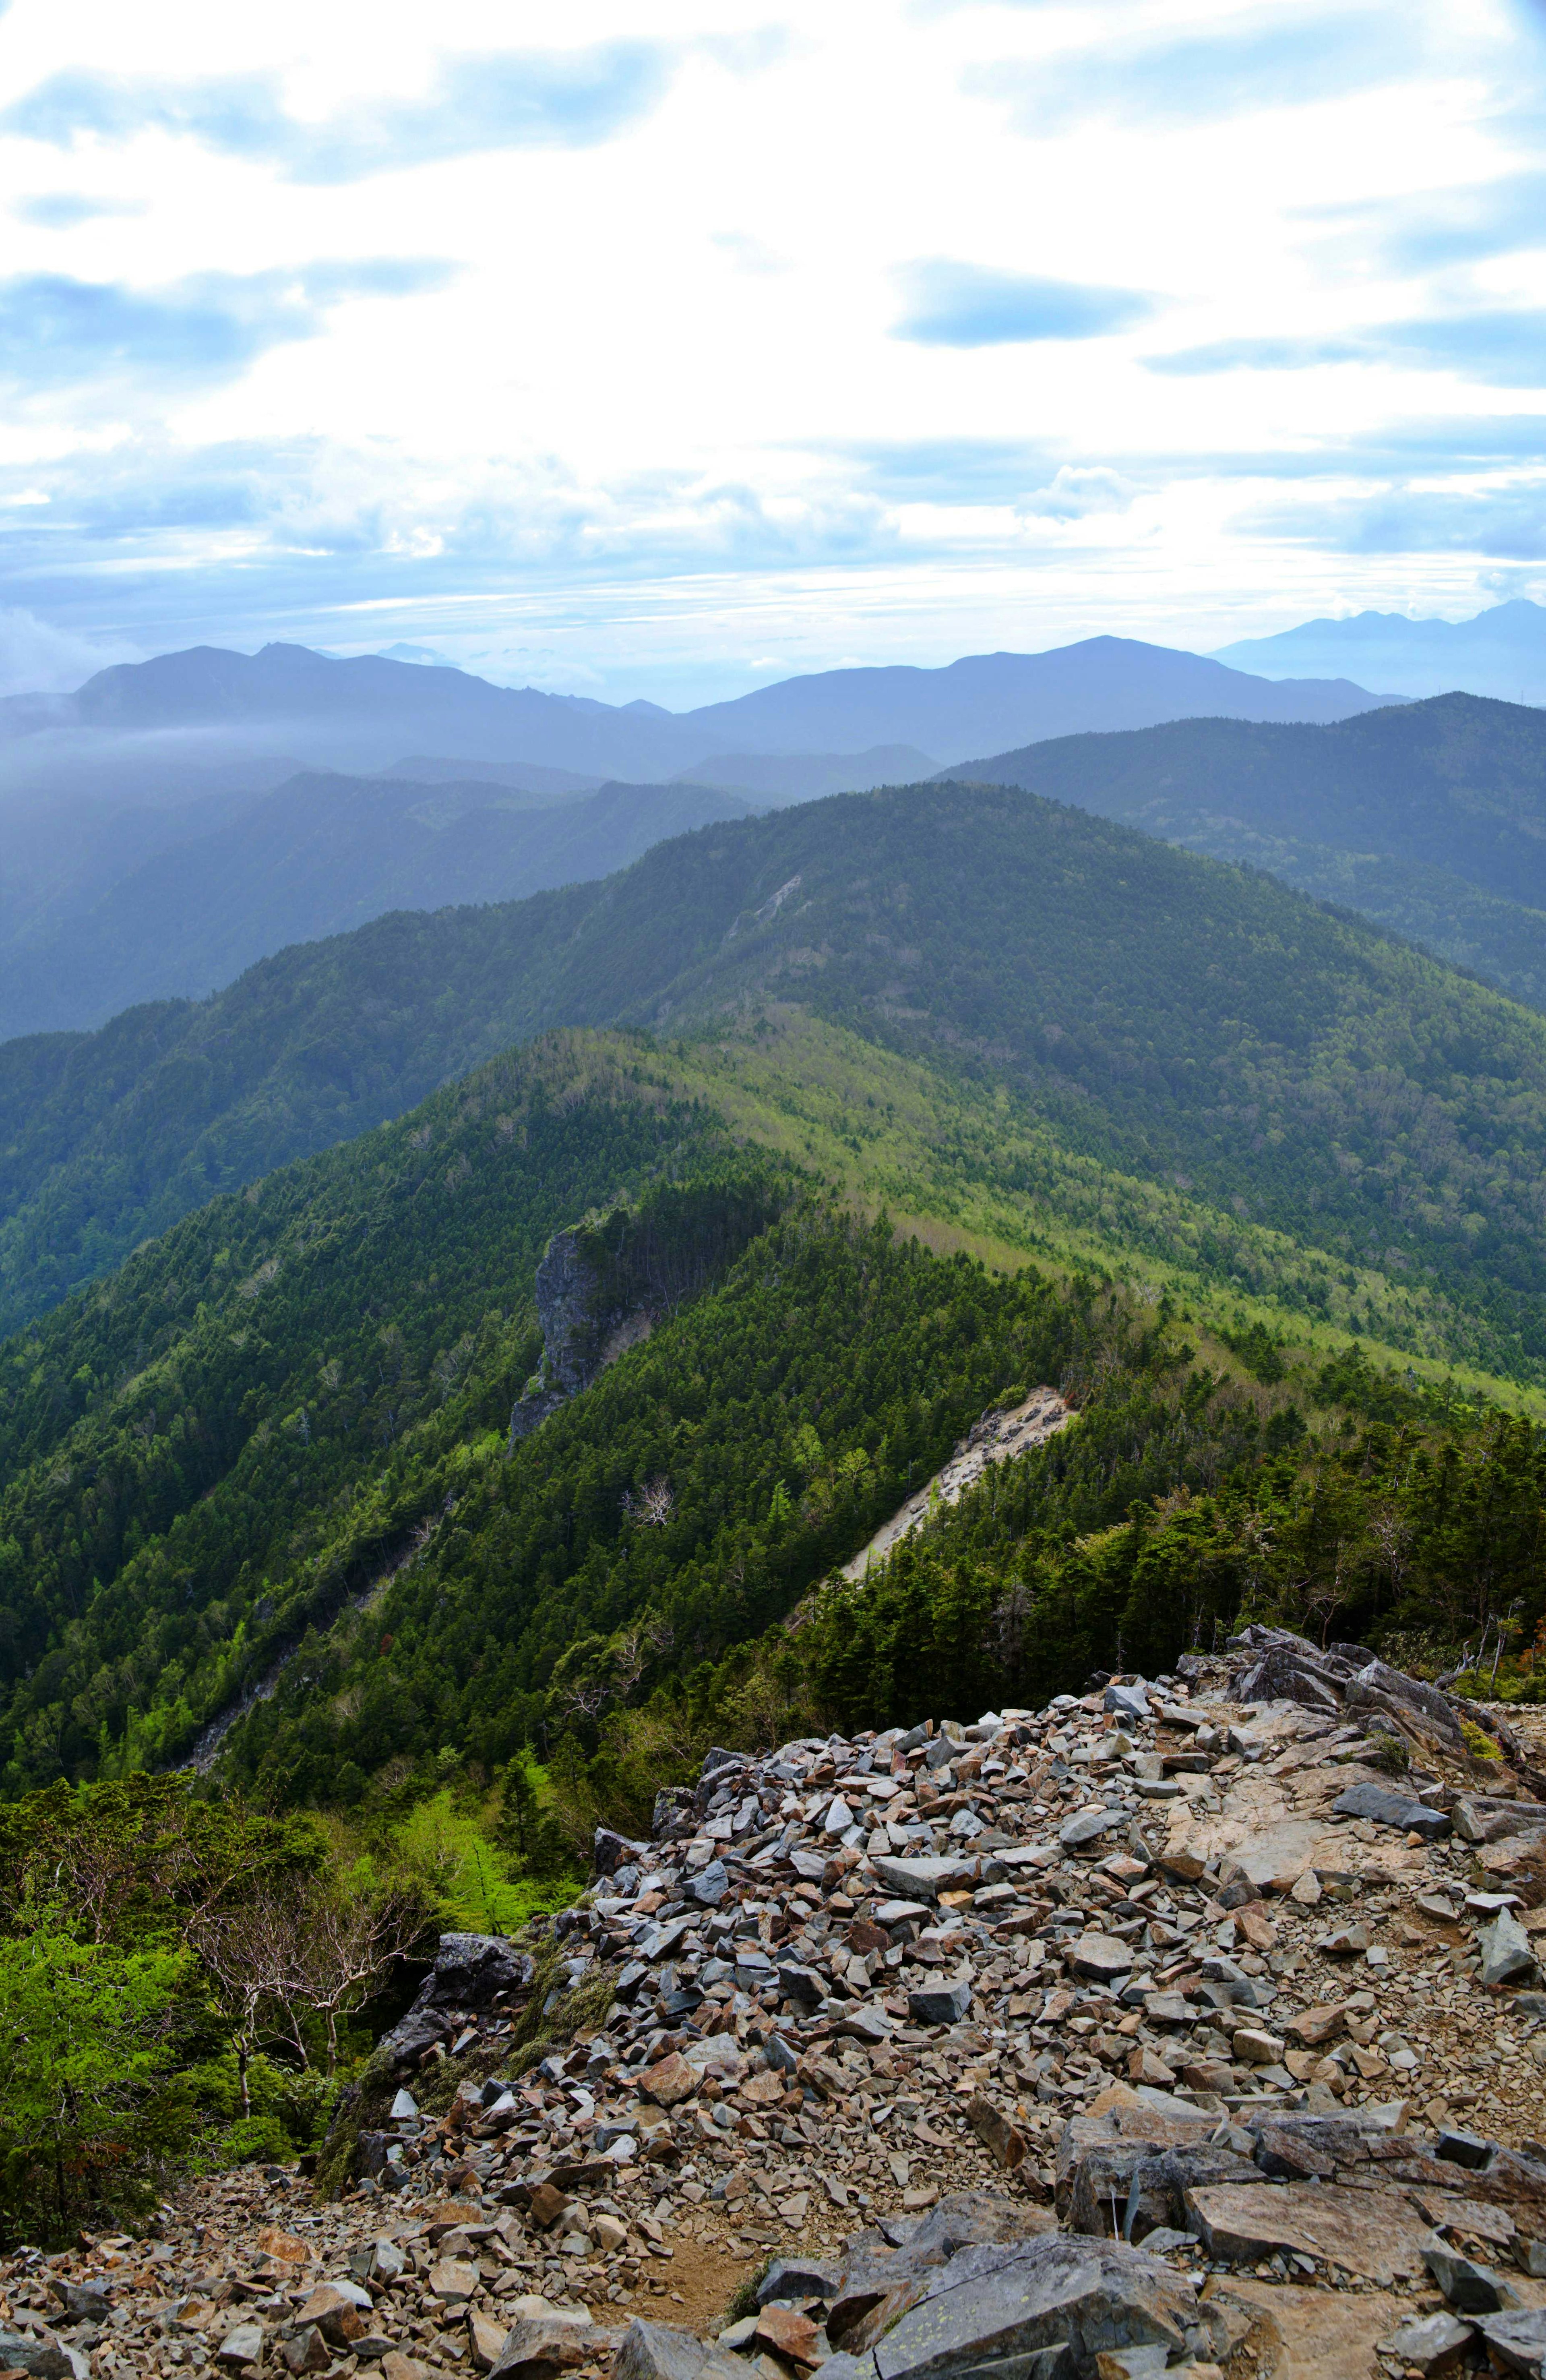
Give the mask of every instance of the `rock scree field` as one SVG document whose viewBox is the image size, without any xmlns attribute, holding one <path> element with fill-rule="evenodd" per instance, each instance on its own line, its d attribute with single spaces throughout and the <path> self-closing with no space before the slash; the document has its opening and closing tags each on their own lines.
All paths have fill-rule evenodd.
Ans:
<svg viewBox="0 0 1546 2380">
<path fill-rule="evenodd" d="M 711 1749 L 696 1786 L 662 1791 L 647 1840 L 598 1829 L 593 1883 L 525 1940 L 448 1933 L 415 1998 L 342 2101 L 311 2181 L 276 2166 L 192 2182 L 163 2205 L 148 2239 L 87 2233 L 56 2255 L 24 2250 L 0 2266 L 0 2369 L 40 2374 L 379 2371 L 385 2380 L 470 2370 L 528 2380 L 571 2372 L 641 2380 L 948 2380 L 985 2370 L 1063 2380 L 1298 2374 L 1539 2373 L 1546 2345 L 1546 2151 L 1535 2138 L 1546 2048 L 1546 1791 L 1528 1716 L 1452 1697 L 1353 1646 L 1257 1626 L 1163 1677 L 1106 1676 L 1044 1708 L 788 1742 L 764 1756 Z"/>
</svg>

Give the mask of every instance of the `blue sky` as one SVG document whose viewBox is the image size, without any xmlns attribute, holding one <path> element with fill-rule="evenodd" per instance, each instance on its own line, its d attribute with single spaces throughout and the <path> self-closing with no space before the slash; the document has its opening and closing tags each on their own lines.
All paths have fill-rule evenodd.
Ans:
<svg viewBox="0 0 1546 2380">
<path fill-rule="evenodd" d="M 1044 647 L 1103 629 L 1199 648 L 1365 606 L 1458 618 L 1504 595 L 1546 595 L 1546 8 L 1514 0 L 1243 6 L 1226 0 L 607 0 L 541 9 L 510 0 L 215 10 L 180 0 L 0 0 L 0 688 L 75 682 L 98 662 L 188 643 L 295 638 L 342 652 L 411 641 L 505 681 L 685 705 L 805 668 Z"/>
</svg>

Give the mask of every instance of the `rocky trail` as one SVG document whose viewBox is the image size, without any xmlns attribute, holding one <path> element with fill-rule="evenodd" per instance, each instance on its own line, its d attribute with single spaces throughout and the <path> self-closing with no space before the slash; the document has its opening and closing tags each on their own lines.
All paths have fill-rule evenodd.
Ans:
<svg viewBox="0 0 1546 2380">
<path fill-rule="evenodd" d="M 1178 1677 L 1105 1680 L 1044 1710 L 707 1758 L 698 1787 L 661 1793 L 650 1842 L 598 1836 L 597 1882 L 531 1954 L 492 1938 L 449 1935 L 412 2010 L 386 2039 L 322 2170 L 346 2170 L 342 2198 L 272 2168 L 190 2184 L 147 2240 L 91 2239 L 58 2259 L 29 2252 L 0 2265 L 0 2373 L 378 2372 L 387 2380 L 477 2370 L 531 2380 L 570 2372 L 639 2380 L 1064 2380 L 1432 2374 L 1469 2367 L 1539 2375 L 1546 2345 L 1546 1992 L 1535 1960 L 1546 1930 L 1546 1793 L 1522 1726 L 1388 1670 L 1365 1650 L 1250 1630 L 1222 1660 L 1186 1659 Z M 522 2048 L 545 2010 L 554 2040 Z"/>
</svg>

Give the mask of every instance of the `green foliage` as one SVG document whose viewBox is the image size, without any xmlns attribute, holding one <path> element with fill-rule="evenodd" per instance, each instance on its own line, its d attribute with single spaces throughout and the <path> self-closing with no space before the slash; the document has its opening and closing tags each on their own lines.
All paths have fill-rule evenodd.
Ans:
<svg viewBox="0 0 1546 2380">
<path fill-rule="evenodd" d="M 1125 1364 L 1069 1431 L 971 1493 L 858 1587 L 828 1587 L 798 1640 L 798 1657 L 818 1706 L 841 1725 L 912 1723 L 926 1714 L 1041 1703 L 1103 1666 L 1164 1671 L 1182 1651 L 1213 1645 L 1244 1619 L 1271 1620 L 1315 1636 L 1371 1643 L 1417 1632 L 1453 1642 L 1516 1605 L 1530 1623 L 1546 1609 L 1546 1434 L 1514 1417 L 1456 1411 L 1442 1427 L 1370 1424 L 1349 1441 L 1335 1428 L 1288 1456 L 1274 1450 L 1256 1402 L 1204 1371 L 1166 1373 L 1153 1362 Z"/>
<path fill-rule="evenodd" d="M 88 2213 L 132 2214 L 144 2209 L 163 2158 L 187 2145 L 192 2124 L 187 2093 L 167 2089 L 174 2011 L 184 1980 L 184 1959 L 171 1951 L 124 1952 L 109 1945 L 81 1941 L 47 1908 L 24 1912 L 23 1930 L 0 1941 L 0 2219 L 10 2237 L 63 2236 Z"/>
<path fill-rule="evenodd" d="M 1124 821 L 1219 859 L 1250 863 L 1323 900 L 1337 902 L 1482 974 L 1537 1007 L 1546 1002 L 1541 929 L 1545 909 L 1546 731 L 1538 710 L 1453 693 L 1432 700 L 1363 713 L 1331 726 L 1284 725 L 1199 718 L 1131 732 L 1058 738 L 972 765 L 969 771 Z"/>
<path fill-rule="evenodd" d="M 103 1287 L 33 1328 L 0 1363 L 0 1739 L 11 1791 L 61 1774 L 121 1773 L 186 1756 L 200 1724 L 294 1647 L 328 1671 L 320 1634 L 350 1602 L 366 1602 L 446 1524 L 471 1470 L 498 1464 L 504 1421 L 540 1342 L 530 1301 L 534 1265 L 557 1225 L 696 1156 L 700 1169 L 691 1194 L 662 1181 L 655 1196 L 681 1206 L 683 1242 L 734 1245 L 789 1195 L 767 1162 L 750 1156 L 717 1172 L 709 1120 L 686 1105 L 641 1098 L 608 1055 L 590 1062 L 562 1048 L 494 1065 L 416 1116 L 188 1220 Z M 357 1732 L 370 1768 L 397 1747 L 390 1711 Z"/>
<path fill-rule="evenodd" d="M 0 1053 L 0 1308 L 22 1318 L 206 1197 L 374 1121 L 509 1040 L 552 1022 L 694 1026 L 794 996 L 825 1019 L 1005 1090 L 1009 1122 L 1041 1127 L 1033 1172 L 1091 1173 L 1084 1196 L 1096 1234 L 1104 1224 L 1098 1176 L 1119 1176 L 1118 1201 L 1178 1190 L 1192 1206 L 1203 1269 L 1235 1273 L 1250 1233 L 1276 1235 L 1306 1258 L 1272 1290 L 1309 1318 L 1373 1295 L 1404 1309 L 1410 1344 L 1524 1379 L 1546 1379 L 1546 1240 L 1533 1196 L 1546 1152 L 1546 1024 L 1503 999 L 1258 875 L 1218 866 L 1019 791 L 950 784 L 844 797 L 705 830 L 658 847 L 620 878 L 521 904 L 393 919 L 271 960 L 202 1008 L 132 1012 L 98 1037 L 54 1037 Z M 54 1400 L 77 1397 L 76 1367 L 48 1387 Z"/>
</svg>

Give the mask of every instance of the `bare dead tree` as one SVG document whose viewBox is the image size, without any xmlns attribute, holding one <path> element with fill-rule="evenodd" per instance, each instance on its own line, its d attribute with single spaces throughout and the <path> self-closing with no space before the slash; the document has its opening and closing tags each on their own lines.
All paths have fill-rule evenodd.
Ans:
<svg viewBox="0 0 1546 2380">
<path fill-rule="evenodd" d="M 642 1525 L 663 1526 L 670 1520 L 674 1506 L 674 1493 L 668 1476 L 658 1475 L 636 1491 L 628 1491 L 623 1497 L 623 1512 L 629 1519 Z"/>
</svg>

